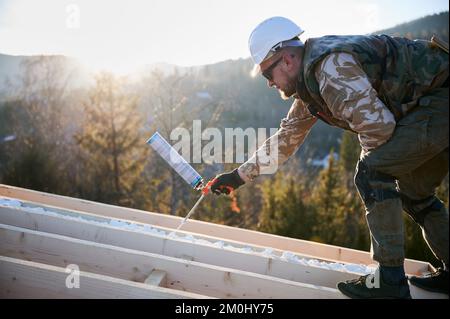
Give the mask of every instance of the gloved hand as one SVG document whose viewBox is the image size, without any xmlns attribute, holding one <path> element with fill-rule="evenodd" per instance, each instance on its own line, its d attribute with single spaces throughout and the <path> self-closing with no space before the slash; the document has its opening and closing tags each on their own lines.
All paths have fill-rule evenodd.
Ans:
<svg viewBox="0 0 450 319">
<path fill-rule="evenodd" d="M 236 169 L 231 172 L 221 174 L 216 177 L 214 182 L 211 186 L 211 191 L 217 195 L 224 194 L 228 195 L 232 191 L 236 189 L 246 182 L 239 176 L 238 169 Z"/>
</svg>

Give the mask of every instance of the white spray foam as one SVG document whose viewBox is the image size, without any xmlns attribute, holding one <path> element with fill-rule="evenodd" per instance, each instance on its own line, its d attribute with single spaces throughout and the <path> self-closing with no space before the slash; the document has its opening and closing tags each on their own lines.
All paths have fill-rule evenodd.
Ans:
<svg viewBox="0 0 450 319">
<path fill-rule="evenodd" d="M 142 224 L 116 219 L 103 218 L 105 221 L 92 220 L 81 216 L 76 217 L 59 213 L 51 210 L 40 207 L 31 207 L 24 205 L 18 200 L 4 198 L 0 198 L 0 206 L 19 208 L 23 210 L 34 213 L 60 217 L 61 215 L 68 219 L 80 221 L 88 221 L 92 223 L 104 225 L 106 224 L 112 227 L 146 233 L 163 237 L 185 241 L 197 244 L 208 245 L 221 249 L 225 249 L 240 252 L 258 254 L 266 257 L 280 260 L 291 263 L 343 272 L 350 272 L 360 274 L 368 274 L 373 272 L 375 265 L 368 266 L 360 264 L 352 264 L 330 263 L 313 259 L 302 258 L 292 252 L 288 251 L 283 252 L 281 256 L 275 255 L 273 248 L 266 248 L 260 252 L 256 252 L 251 246 L 240 247 L 236 247 L 228 243 L 222 241 L 212 242 L 202 238 L 197 238 L 190 234 L 179 236 L 173 231 L 168 234 L 166 231 L 159 229 L 148 224 Z"/>
</svg>

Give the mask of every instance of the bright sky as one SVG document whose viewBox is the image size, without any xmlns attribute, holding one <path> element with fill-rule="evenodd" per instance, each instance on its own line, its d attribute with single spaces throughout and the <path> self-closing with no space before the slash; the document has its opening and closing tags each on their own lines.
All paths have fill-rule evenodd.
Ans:
<svg viewBox="0 0 450 319">
<path fill-rule="evenodd" d="M 333 34 L 362 34 L 386 28 L 430 14 L 450 10 L 447 0 L 284 0 L 140 0 L 128 0 L 124 1 L 102 0 L 0 0 L 0 53 L 17 55 L 44 54 L 62 54 L 79 58 L 90 66 L 108 68 L 118 71 L 129 71 L 141 65 L 157 62 L 166 62 L 184 66 L 205 64 L 248 56 L 247 40 L 250 33 L 257 24 L 268 17 L 279 15 L 292 19 L 305 30 L 304 38 Z"/>
</svg>

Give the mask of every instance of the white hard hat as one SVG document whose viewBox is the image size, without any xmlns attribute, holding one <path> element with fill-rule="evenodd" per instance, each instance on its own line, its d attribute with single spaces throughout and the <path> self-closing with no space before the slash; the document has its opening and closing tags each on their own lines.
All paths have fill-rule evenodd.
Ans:
<svg viewBox="0 0 450 319">
<path fill-rule="evenodd" d="M 302 44 L 300 41 L 288 41 L 300 35 L 305 31 L 289 19 L 282 17 L 272 17 L 261 22 L 252 32 L 249 38 L 248 43 L 252 59 L 255 64 L 255 68 L 251 73 L 259 72 L 259 65 L 267 58 L 270 51 L 275 51 L 275 47 L 277 49 L 283 46 L 298 46 Z M 285 41 L 291 42 L 281 46 L 276 46 Z"/>
</svg>

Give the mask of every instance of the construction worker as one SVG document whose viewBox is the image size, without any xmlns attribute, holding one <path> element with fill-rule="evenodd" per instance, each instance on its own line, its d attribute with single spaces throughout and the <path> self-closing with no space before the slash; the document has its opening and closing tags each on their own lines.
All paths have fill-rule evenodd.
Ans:
<svg viewBox="0 0 450 319">
<path fill-rule="evenodd" d="M 235 189 L 283 163 L 298 149 L 317 120 L 357 133 L 362 150 L 356 169 L 355 183 L 366 210 L 366 216 L 371 238 L 371 256 L 379 265 L 380 281 L 378 286 L 366 284 L 367 276 L 337 284 L 337 289 L 351 298 L 411 298 L 404 267 L 404 239 L 403 210 L 421 226 L 425 240 L 436 257 L 443 262 L 443 266 L 427 277 L 409 277 L 410 283 L 427 290 L 448 293 L 449 231 L 449 215 L 445 206 L 435 195 L 435 191 L 447 174 L 449 153 L 448 142 L 449 129 L 448 114 L 449 89 L 448 84 L 449 69 L 448 50 L 442 42 L 406 39 L 387 36 L 328 36 L 307 39 L 303 44 L 299 37 L 304 31 L 291 20 L 281 17 L 273 17 L 262 22 L 254 29 L 249 38 L 249 48 L 255 65 L 254 73 L 260 73 L 266 78 L 269 87 L 276 87 L 284 100 L 291 97 L 295 99 L 286 117 L 281 122 L 279 130 L 264 143 L 249 160 L 233 171 L 219 175 L 210 189 L 217 194 L 229 194 L 230 187 Z M 278 160 L 268 161 L 263 159 L 277 140 Z"/>
</svg>

